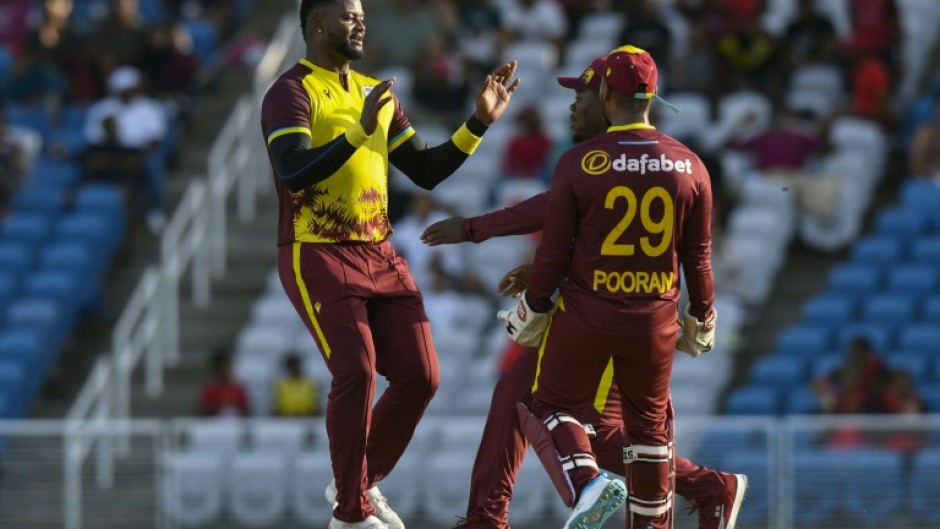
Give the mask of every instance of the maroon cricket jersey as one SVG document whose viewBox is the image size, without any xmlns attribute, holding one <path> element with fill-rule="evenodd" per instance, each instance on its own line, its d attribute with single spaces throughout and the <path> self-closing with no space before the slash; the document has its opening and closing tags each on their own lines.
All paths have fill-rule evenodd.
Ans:
<svg viewBox="0 0 940 529">
<path fill-rule="evenodd" d="M 541 242 L 535 260 L 525 297 L 534 311 L 550 311 L 555 288 L 559 288 L 566 307 L 587 329 L 604 334 L 647 334 L 675 324 L 680 293 L 679 266 L 683 267 L 688 285 L 692 314 L 702 320 L 714 301 L 714 285 L 710 260 L 712 199 L 709 175 L 699 158 L 683 144 L 643 123 L 609 128 L 608 132 L 578 145 L 564 154 L 556 165 Z"/>
</svg>

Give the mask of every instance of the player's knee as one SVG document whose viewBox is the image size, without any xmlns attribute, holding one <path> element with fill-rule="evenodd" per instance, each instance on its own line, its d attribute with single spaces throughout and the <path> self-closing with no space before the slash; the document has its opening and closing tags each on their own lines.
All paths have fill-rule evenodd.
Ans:
<svg viewBox="0 0 940 529">
<path fill-rule="evenodd" d="M 413 372 L 403 375 L 396 379 L 390 379 L 390 388 L 396 387 L 412 398 L 420 400 L 425 399 L 429 399 L 434 396 L 440 384 L 440 374 L 436 371 L 429 371 L 427 372 Z"/>
</svg>

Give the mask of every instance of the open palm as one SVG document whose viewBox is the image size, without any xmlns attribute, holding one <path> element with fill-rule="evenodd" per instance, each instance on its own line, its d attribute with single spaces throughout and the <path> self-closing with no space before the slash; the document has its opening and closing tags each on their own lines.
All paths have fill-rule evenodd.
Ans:
<svg viewBox="0 0 940 529">
<path fill-rule="evenodd" d="M 513 94 L 520 84 L 520 79 L 513 80 L 517 65 L 515 60 L 498 68 L 485 79 L 475 95 L 476 105 L 476 117 L 485 124 L 490 125 L 502 115 L 510 102 Z"/>
</svg>

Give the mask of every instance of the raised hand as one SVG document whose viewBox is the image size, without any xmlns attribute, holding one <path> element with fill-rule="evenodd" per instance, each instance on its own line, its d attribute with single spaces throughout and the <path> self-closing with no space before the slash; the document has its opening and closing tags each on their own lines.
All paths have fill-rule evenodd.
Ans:
<svg viewBox="0 0 940 529">
<path fill-rule="evenodd" d="M 456 216 L 435 223 L 427 227 L 419 237 L 427 246 L 435 246 L 445 244 L 454 244 L 464 242 L 461 230 L 462 221 L 466 220 L 462 217 Z"/>
<path fill-rule="evenodd" d="M 517 61 L 512 61 L 496 69 L 496 70 L 486 77 L 475 95 L 476 107 L 475 116 L 486 125 L 490 125 L 503 114 L 509 103 L 513 94 L 520 84 L 521 80 L 517 78 L 513 80 L 517 65 Z"/>
<path fill-rule="evenodd" d="M 375 132 L 378 124 L 378 118 L 380 110 L 393 99 L 388 93 L 396 79 L 393 75 L 392 77 L 375 86 L 365 99 L 361 113 L 360 122 L 365 132 L 370 135 Z"/>
<path fill-rule="evenodd" d="M 508 272 L 500 281 L 497 287 L 498 290 L 503 297 L 508 297 L 519 298 L 527 286 L 532 265 L 526 264 L 517 267 Z"/>
</svg>

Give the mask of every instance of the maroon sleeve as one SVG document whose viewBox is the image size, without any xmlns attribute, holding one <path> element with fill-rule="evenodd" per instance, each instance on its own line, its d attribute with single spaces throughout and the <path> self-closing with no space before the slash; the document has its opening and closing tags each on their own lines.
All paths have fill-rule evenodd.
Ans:
<svg viewBox="0 0 940 529">
<path fill-rule="evenodd" d="M 462 235 L 464 240 L 479 243 L 494 237 L 535 233 L 542 229 L 546 215 L 549 199 L 549 192 L 544 192 L 506 208 L 496 211 L 464 220 L 461 226 Z"/>
<path fill-rule="evenodd" d="M 679 256 L 683 269 L 690 302 L 690 313 L 702 322 L 714 303 L 715 294 L 713 274 L 711 264 L 711 241 L 712 195 L 709 176 L 705 166 L 700 160 L 696 160 L 698 167 L 695 173 L 699 175 L 693 204 L 683 226 L 682 237 L 680 241 Z"/>
<path fill-rule="evenodd" d="M 412 127 L 410 121 L 405 114 L 400 101 L 396 94 L 392 93 L 394 112 L 389 126 L 388 135 L 389 141 L 391 141 L 398 136 L 398 135 Z"/>
<path fill-rule="evenodd" d="M 270 135 L 278 130 L 293 127 L 311 128 L 310 118 L 312 114 L 312 102 L 310 96 L 302 86 L 301 77 L 293 77 L 294 69 L 287 72 L 274 83 L 266 94 L 262 103 L 261 116 L 261 122 L 266 144 L 268 143 Z"/>
<path fill-rule="evenodd" d="M 536 254 L 526 294 L 526 301 L 535 312 L 547 312 L 553 307 L 552 296 L 566 273 L 572 250 L 572 240 L 576 231 L 579 218 L 577 201 L 568 176 L 572 164 L 570 156 L 563 156 L 556 166 L 552 179 L 552 185 L 546 211 L 552 211 L 552 215 L 546 215 L 541 242 Z"/>
</svg>

